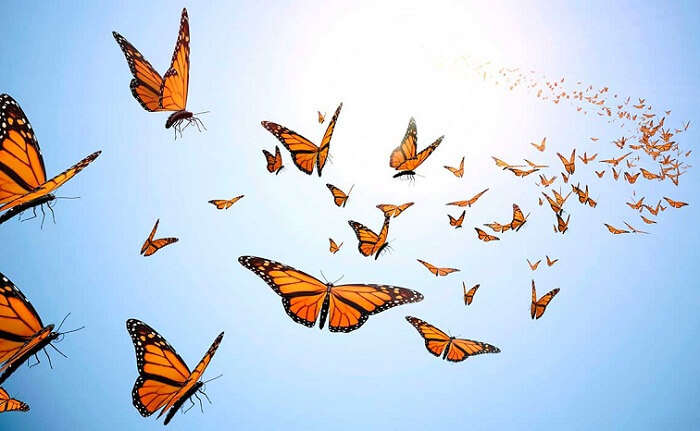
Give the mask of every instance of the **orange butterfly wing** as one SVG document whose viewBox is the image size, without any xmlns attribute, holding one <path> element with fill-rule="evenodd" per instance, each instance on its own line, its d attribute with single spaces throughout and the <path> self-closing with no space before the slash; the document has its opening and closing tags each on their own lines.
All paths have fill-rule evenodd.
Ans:
<svg viewBox="0 0 700 431">
<path fill-rule="evenodd" d="M 334 254 L 337 253 L 342 245 L 343 244 L 342 242 L 339 246 L 333 239 L 329 238 L 330 245 L 329 248 L 330 253 Z"/>
<path fill-rule="evenodd" d="M 406 320 L 415 328 L 424 339 L 426 348 L 430 353 L 437 357 L 441 356 L 450 342 L 450 337 L 446 334 L 437 328 L 420 319 L 410 316 L 406 316 Z"/>
<path fill-rule="evenodd" d="M 478 228 L 475 228 L 476 231 L 479 239 L 485 242 L 487 242 L 495 240 L 499 240 L 499 238 L 495 236 L 487 234 L 486 232 Z"/>
<path fill-rule="evenodd" d="M 386 215 L 385 218 L 384 223 L 379 235 L 378 235 L 362 224 L 351 220 L 348 222 L 354 231 L 359 242 L 358 245 L 358 249 L 361 254 L 365 256 L 375 255 L 375 259 L 377 259 L 382 250 L 387 246 L 386 240 L 388 235 L 389 222 L 390 218 Z"/>
<path fill-rule="evenodd" d="M 461 228 L 465 216 L 466 210 L 462 212 L 462 213 L 459 218 L 455 218 L 448 214 L 450 225 L 455 227 L 456 228 Z"/>
<path fill-rule="evenodd" d="M 190 41 L 189 22 L 186 9 L 183 8 L 179 32 L 170 67 L 166 72 L 160 90 L 160 98 L 159 103 L 163 110 L 176 111 L 184 110 L 186 106 L 188 94 L 189 72 L 190 63 L 189 59 L 190 51 Z"/>
<path fill-rule="evenodd" d="M 391 152 L 389 166 L 400 171 L 411 171 L 421 165 L 440 144 L 444 137 L 441 137 L 417 154 L 417 130 L 415 120 L 411 118 L 404 137 L 400 145 Z"/>
<path fill-rule="evenodd" d="M 476 292 L 479 288 L 481 284 L 477 284 L 467 291 L 466 286 L 463 281 L 464 299 L 465 305 L 471 305 L 474 296 Z"/>
<path fill-rule="evenodd" d="M 227 209 L 229 208 L 239 200 L 244 197 L 244 195 L 240 195 L 229 200 L 211 200 L 207 202 L 213 205 L 218 209 Z"/>
<path fill-rule="evenodd" d="M 10 397 L 8 393 L 4 389 L 0 387 L 0 413 L 12 411 L 20 411 L 25 412 L 30 410 L 29 406 L 25 403 Z"/>
<path fill-rule="evenodd" d="M 376 206 L 379 209 L 384 213 L 385 217 L 396 217 L 401 214 L 404 210 L 408 208 L 414 204 L 413 202 L 409 202 L 400 205 L 384 204 L 380 204 Z"/>
<path fill-rule="evenodd" d="M 517 204 L 513 204 L 513 214 L 512 221 L 509 227 L 515 231 L 517 231 L 527 222 L 527 217 L 523 215 L 523 213 Z M 529 213 L 528 216 L 529 218 Z"/>
<path fill-rule="evenodd" d="M 330 143 L 339 114 L 344 103 L 340 103 L 327 127 L 326 131 L 319 147 L 319 152 L 317 161 L 317 165 L 318 175 L 321 176 L 321 172 L 323 168 L 328 157 L 330 147 Z"/>
<path fill-rule="evenodd" d="M 427 350 L 433 355 L 438 357 L 442 355 L 444 359 L 453 362 L 459 362 L 464 360 L 471 356 L 486 353 L 497 353 L 501 350 L 489 344 L 477 341 L 451 337 L 447 336 L 444 332 L 422 320 L 411 316 L 406 316 L 406 320 L 413 325 L 419 333 L 424 339 Z"/>
<path fill-rule="evenodd" d="M 155 239 L 153 238 L 157 230 L 159 224 L 159 220 L 158 218 L 149 236 L 144 243 L 141 249 L 140 253 L 144 256 L 151 256 L 160 249 L 164 247 L 176 242 L 180 239 L 172 237 Z"/>
<path fill-rule="evenodd" d="M 278 145 L 275 148 L 275 153 L 274 157 L 271 153 L 264 149 L 262 151 L 266 158 L 267 164 L 267 168 L 268 172 L 277 174 L 281 171 L 284 166 L 283 165 L 281 154 Z"/>
<path fill-rule="evenodd" d="M 560 289 L 556 288 L 550 291 L 544 295 L 538 300 L 537 298 L 535 284 L 534 280 L 532 280 L 532 292 L 531 315 L 531 319 L 539 319 L 544 313 L 548 305 L 555 296 L 559 293 Z"/>
<path fill-rule="evenodd" d="M 345 207 L 350 194 L 347 194 L 337 187 L 331 184 L 325 184 L 330 191 L 334 199 L 334 203 L 339 207 Z"/>
<path fill-rule="evenodd" d="M 160 90 L 163 84 L 163 79 L 160 75 L 135 47 L 131 44 L 122 36 L 119 33 L 112 31 L 113 36 L 122 50 L 124 54 L 133 77 L 130 86 L 133 96 L 141 105 L 145 109 L 151 112 L 164 110 L 160 104 L 160 99 L 161 95 Z"/>
</svg>

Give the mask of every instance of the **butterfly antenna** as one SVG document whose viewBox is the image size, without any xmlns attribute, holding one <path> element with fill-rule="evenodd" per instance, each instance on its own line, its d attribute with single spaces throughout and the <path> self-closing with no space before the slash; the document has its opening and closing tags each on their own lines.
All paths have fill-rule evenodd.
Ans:
<svg viewBox="0 0 700 431">
<path fill-rule="evenodd" d="M 194 396 L 197 398 L 200 405 L 200 409 L 203 414 L 203 405 L 201 400 L 197 394 L 198 393 L 194 393 Z"/>
<path fill-rule="evenodd" d="M 57 196 L 55 199 L 57 200 L 60 199 L 65 199 L 69 200 L 80 199 L 80 196 L 70 197 Z M 49 204 L 50 206 L 50 201 Z"/>
<path fill-rule="evenodd" d="M 354 183 L 349 190 L 347 194 L 349 196 L 352 191 L 354 187 Z"/>
<path fill-rule="evenodd" d="M 57 348 L 52 344 L 48 344 L 48 346 L 52 347 L 55 350 L 62 356 L 67 359 L 69 357 L 66 355 Z M 44 351 L 46 352 L 45 348 Z M 47 356 L 48 358 L 48 353 Z"/>
<path fill-rule="evenodd" d="M 203 386 L 210 382 L 215 380 L 223 376 L 223 374 L 221 374 L 217 376 L 207 380 L 203 382 Z"/>
<path fill-rule="evenodd" d="M 339 281 L 345 276 L 343 275 L 341 275 L 338 279 L 331 283 L 331 284 L 335 284 Z"/>
<path fill-rule="evenodd" d="M 44 352 L 47 358 L 51 369 L 53 369 L 52 362 L 49 355 L 48 354 L 46 350 L 47 349 L 42 349 Z M 38 358 L 37 359 L 38 361 Z"/>
<path fill-rule="evenodd" d="M 212 111 L 210 111 L 206 110 L 208 111 L 203 111 L 196 113 L 193 114 L 193 116 L 197 116 L 198 115 L 210 113 Z"/>
<path fill-rule="evenodd" d="M 206 398 L 210 405 L 212 405 L 213 404 L 206 393 L 204 391 L 200 390 L 199 392 Z"/>
<path fill-rule="evenodd" d="M 327 279 L 323 273 L 322 270 L 320 272 L 323 278 L 326 283 L 327 284 L 328 284 L 328 280 Z"/>
<path fill-rule="evenodd" d="M 43 205 L 40 206 L 42 214 L 42 219 L 40 227 L 40 230 L 43 230 L 43 226 L 46 214 L 45 213 L 44 208 L 43 210 Z"/>
<path fill-rule="evenodd" d="M 62 326 L 66 320 L 70 315 L 71 313 L 69 312 L 63 319 L 60 323 L 56 331 L 56 332 L 60 332 L 60 330 Z"/>
<path fill-rule="evenodd" d="M 52 217 L 53 223 L 56 224 L 56 220 L 54 211 L 50 204 L 47 204 L 48 207 L 51 213 Z"/>
<path fill-rule="evenodd" d="M 182 408 L 181 411 L 182 414 L 186 414 L 191 408 L 195 406 L 195 405 L 194 401 L 190 398 L 191 406 L 190 406 L 186 409 Z"/>
</svg>

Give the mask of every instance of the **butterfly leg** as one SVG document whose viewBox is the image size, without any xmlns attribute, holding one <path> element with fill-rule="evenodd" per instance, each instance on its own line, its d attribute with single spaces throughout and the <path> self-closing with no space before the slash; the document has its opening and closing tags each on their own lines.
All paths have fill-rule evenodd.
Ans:
<svg viewBox="0 0 700 431">
<path fill-rule="evenodd" d="M 51 213 L 52 217 L 53 223 L 56 224 L 55 214 L 52 207 L 50 203 L 47 204 L 47 205 Z"/>
<path fill-rule="evenodd" d="M 40 229 L 43 230 L 43 226 L 46 214 L 43 208 L 43 205 L 40 206 L 40 207 L 42 214 L 42 219 Z"/>
<path fill-rule="evenodd" d="M 191 402 L 191 406 L 190 406 L 186 409 L 182 410 L 183 414 L 187 413 L 191 408 L 195 406 L 195 404 L 194 402 L 190 397 L 189 401 Z"/>
<path fill-rule="evenodd" d="M 200 389 L 198 392 L 202 394 L 207 400 L 210 403 L 208 404 L 213 404 L 206 393 L 202 390 Z"/>
<path fill-rule="evenodd" d="M 42 349 L 44 353 L 47 358 L 51 369 L 53 369 L 52 363 L 51 359 L 46 350 L 47 349 Z"/>
<path fill-rule="evenodd" d="M 34 368 L 32 367 L 36 366 L 40 364 L 40 361 L 37 355 L 38 354 L 35 354 L 33 355 L 36 361 L 36 362 L 32 364 L 28 364 L 29 368 Z"/>
<path fill-rule="evenodd" d="M 20 217 L 20 221 L 23 222 L 31 220 L 37 217 L 36 208 L 35 206 L 33 209 L 32 207 L 33 215 L 33 216 L 29 218 L 25 219 L 21 219 Z"/>
<path fill-rule="evenodd" d="M 203 406 L 201 398 L 200 399 L 196 392 L 195 391 L 194 395 L 197 399 L 200 405 L 200 409 L 203 414 Z"/>
</svg>

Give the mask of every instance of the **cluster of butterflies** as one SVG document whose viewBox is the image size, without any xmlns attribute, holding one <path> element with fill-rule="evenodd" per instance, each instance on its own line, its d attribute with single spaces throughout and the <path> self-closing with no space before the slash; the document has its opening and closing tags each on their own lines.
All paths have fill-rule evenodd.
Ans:
<svg viewBox="0 0 700 431">
<path fill-rule="evenodd" d="M 293 321 L 308 327 L 328 325 L 330 332 L 349 332 L 360 328 L 370 316 L 397 306 L 423 301 L 423 295 L 415 290 L 383 284 L 336 284 L 322 281 L 290 266 L 262 257 L 240 256 L 238 262 L 259 277 L 281 298 L 284 310 Z M 101 151 L 93 153 L 62 173 L 48 180 L 38 142 L 29 121 L 17 102 L 9 95 L 3 93 L 0 97 L 0 214 L 2 223 L 28 210 L 44 212 L 44 203 L 51 212 L 56 190 L 96 159 Z M 225 335 L 221 332 L 192 371 L 170 344 L 155 330 L 140 320 L 128 319 L 125 326 L 133 342 L 138 374 L 132 393 L 133 404 L 142 416 L 164 415 L 166 425 L 188 400 L 194 407 L 193 397 L 202 402 L 200 395 L 207 400 L 202 377 Z M 145 110 L 170 112 L 164 127 L 173 129 L 176 137 L 193 124 L 198 130 L 206 129 L 197 115 L 187 110 L 189 71 L 190 37 L 188 12 L 183 9 L 175 48 L 169 68 L 162 77 L 134 46 L 118 33 L 112 32 L 126 59 L 133 78 L 130 85 L 132 94 Z M 53 343 L 72 331 L 61 332 L 61 326 L 44 325 L 33 306 L 9 279 L 0 274 L 0 384 L 32 357 L 39 363 L 38 353 L 50 347 L 61 353 Z M 293 165 L 309 176 L 315 170 L 320 178 L 329 155 L 331 141 L 343 104 L 340 103 L 329 121 L 319 145 L 277 123 L 266 121 L 260 123 L 289 151 Z M 416 317 L 406 315 L 406 320 L 419 332 L 430 354 L 457 363 L 475 355 L 500 352 L 499 348 L 484 342 L 450 336 L 436 327 Z M 643 178 L 662 180 L 669 177 L 676 185 L 683 163 L 663 153 L 679 150 L 671 138 L 673 134 L 646 114 L 637 150 L 641 149 L 653 158 L 663 157 L 659 175 L 641 168 Z M 416 121 L 411 118 L 401 143 L 390 153 L 389 166 L 395 170 L 394 178 L 413 177 L 417 170 L 440 145 L 444 135 L 418 152 Z M 384 218 L 379 234 L 355 220 L 347 221 L 357 237 L 359 254 L 377 259 L 386 248 L 390 222 L 415 203 L 378 204 Z M 581 204 L 594 208 L 598 203 L 589 196 L 589 187 L 571 183 L 572 191 L 565 195 L 552 189 L 553 197 L 542 191 L 556 218 L 553 231 L 564 234 L 568 228 L 570 215 L 564 220 L 564 204 L 573 192 Z M 518 204 L 513 203 L 511 220 L 483 224 L 497 234 L 520 231 L 528 219 Z M 176 237 L 155 238 L 159 223 L 158 219 L 141 249 L 141 255 L 149 256 L 178 241 Z M 529 167 L 513 165 L 493 156 L 497 166 L 522 179 L 549 166 L 525 160 Z M 558 287 L 538 298 L 533 279 L 530 318 L 539 319 L 559 291 Z M 465 209 L 456 217 L 448 214 L 449 225 L 461 229 L 467 211 L 487 192 L 487 188 L 468 199 L 446 203 Z M 284 167 L 280 149 L 277 145 L 273 153 L 263 149 L 268 172 L 277 175 Z M 0 411 L 28 411 L 28 405 L 12 398 L 0 387 Z M 576 149 L 567 158 L 557 153 L 563 165 L 562 180 L 567 183 L 576 170 Z M 331 184 L 326 184 L 337 207 L 346 207 L 353 186 L 346 192 Z M 446 276 L 460 269 L 442 267 L 417 259 L 435 277 Z M 644 208 L 654 215 L 665 209 L 660 202 L 655 207 L 644 204 L 643 198 L 626 204 L 640 213 Z M 228 210 L 244 195 L 208 202 L 220 210 Z M 471 306 L 480 284 L 468 289 L 463 282 L 464 306 Z M 501 239 L 476 226 L 477 239 L 487 242 Z M 620 157 L 600 161 L 611 164 L 615 180 L 619 174 L 615 169 L 631 152 Z M 454 177 L 463 178 L 464 156 L 457 167 L 444 166 Z M 558 179 L 541 173 L 539 187 L 548 188 Z M 344 246 L 329 238 L 329 252 L 335 254 Z M 670 207 L 680 208 L 688 204 L 664 197 Z M 633 185 L 639 175 L 625 172 L 626 181 Z M 585 164 L 594 161 L 597 155 L 578 157 Z M 545 152 L 546 138 L 539 144 L 531 144 L 540 151 Z M 605 225 L 614 234 L 630 232 Z M 324 124 L 327 116 L 318 111 L 318 123 Z M 534 263 L 527 261 L 532 271 L 536 271 L 541 260 Z M 551 267 L 559 260 L 546 257 L 547 265 Z M 627 141 L 624 137 L 616 145 L 622 149 Z M 653 139 L 659 131 L 663 144 Z M 632 232 L 642 233 L 625 222 Z M 645 223 L 656 222 L 643 216 Z"/>
</svg>

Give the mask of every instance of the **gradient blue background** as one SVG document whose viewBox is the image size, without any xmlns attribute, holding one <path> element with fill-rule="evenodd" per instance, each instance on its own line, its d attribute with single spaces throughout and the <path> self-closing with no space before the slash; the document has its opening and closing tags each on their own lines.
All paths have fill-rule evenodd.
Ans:
<svg viewBox="0 0 700 431">
<path fill-rule="evenodd" d="M 221 329 L 227 333 L 205 376 L 225 375 L 206 387 L 214 405 L 176 416 L 170 429 L 409 429 L 444 428 L 593 429 L 693 428 L 699 419 L 698 348 L 698 176 L 693 169 L 681 177 L 681 186 L 641 180 L 634 186 L 595 179 L 591 167 L 579 166 L 577 178 L 589 184 L 600 205 L 593 211 L 570 200 L 571 226 L 565 236 L 551 233 L 552 211 L 536 205 L 535 177 L 521 181 L 493 167 L 491 154 L 515 162 L 524 157 L 553 164 L 552 175 L 560 169 L 554 152 L 600 152 L 599 158 L 620 154 L 609 142 L 620 136 L 619 129 L 593 116 L 474 80 L 466 70 L 440 68 L 433 60 L 475 53 L 504 65 L 604 86 L 623 96 L 644 97 L 657 108 L 672 109 L 671 126 L 693 121 L 678 143 L 689 149 L 698 141 L 699 11 L 696 2 L 586 2 L 585 6 L 546 2 L 399 2 L 377 6 L 370 2 L 204 2 L 188 5 L 192 42 L 189 109 L 205 111 L 206 134 L 190 130 L 176 143 L 163 127 L 166 115 L 145 112 L 129 94 L 130 71 L 110 31 L 121 32 L 163 73 L 170 59 L 182 5 L 170 2 L 62 3 L 2 1 L 3 23 L 0 33 L 1 90 L 17 98 L 35 128 L 51 176 L 93 151 L 103 149 L 103 155 L 58 193 L 82 198 L 56 206 L 57 224 L 13 221 L 0 227 L 0 268 L 30 299 L 47 324 L 73 312 L 66 327 L 87 326 L 58 345 L 71 359 L 54 356 L 54 367 L 21 368 L 3 387 L 32 406 L 30 413 L 0 415 L 1 429 L 158 429 L 158 421 L 142 418 L 131 405 L 131 388 L 137 375 L 133 349 L 123 322 L 133 316 L 155 327 L 193 367 Z M 347 282 L 384 282 L 421 290 L 427 299 L 372 317 L 362 329 L 346 335 L 297 326 L 284 313 L 277 295 L 235 261 L 242 254 L 260 255 Z M 266 173 L 261 148 L 273 149 L 277 141 L 259 125 L 260 120 L 278 121 L 317 141 L 325 128 L 316 124 L 316 109 L 331 113 L 341 100 L 344 104 L 323 178 L 302 176 L 283 153 L 287 167 L 277 178 Z M 414 314 L 454 334 L 499 345 L 503 352 L 451 364 L 428 355 L 418 334 L 402 318 Z M 387 157 L 402 137 L 410 115 L 417 120 L 421 148 L 443 133 L 447 138 L 420 171 L 415 185 L 392 180 Z M 375 262 L 359 256 L 348 218 L 378 229 L 382 219 L 374 204 L 418 202 L 390 225 L 393 251 Z M 654 203 L 663 195 L 689 202 L 691 206 L 662 213 L 648 236 L 611 236 L 601 223 L 642 225 L 637 215 L 623 204 L 634 191 Z M 506 234 L 499 243 L 484 244 L 475 240 L 472 227 L 494 220 L 509 220 L 513 201 L 533 215 L 519 234 Z M 463 231 L 453 231 L 447 223 L 445 202 L 466 198 L 486 187 L 492 188 L 467 215 Z M 542 320 L 529 319 L 530 280 L 534 275 L 541 294 L 554 287 L 563 289 Z M 147 259 L 137 253 L 157 217 L 161 219 L 159 235 L 180 237 L 180 242 Z M 355 188 L 346 209 L 332 207 L 325 182 Z M 463 271 L 437 280 L 415 262 L 416 257 Z M 229 212 L 216 211 L 206 200 L 246 194 Z M 524 260 L 548 254 L 561 262 L 531 273 Z M 469 310 L 462 305 L 462 283 L 483 285 Z M 444 170 L 442 164 L 456 165 L 466 153 L 465 177 L 459 181 Z M 346 243 L 335 257 L 327 252 L 329 236 Z M 548 137 L 548 151 L 541 155 L 526 143 Z"/>
</svg>

